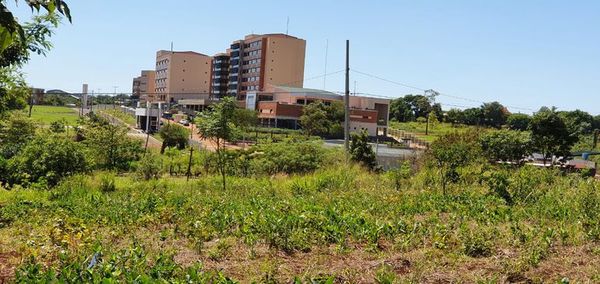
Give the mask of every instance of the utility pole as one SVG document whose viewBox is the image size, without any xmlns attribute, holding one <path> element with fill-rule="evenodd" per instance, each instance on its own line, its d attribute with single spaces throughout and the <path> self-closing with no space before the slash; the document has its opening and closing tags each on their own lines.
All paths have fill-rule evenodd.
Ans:
<svg viewBox="0 0 600 284">
<path fill-rule="evenodd" d="M 194 126 L 193 119 L 190 124 L 190 139 L 189 143 L 190 145 L 190 154 L 188 163 L 187 176 L 187 181 L 189 181 L 191 175 L 191 171 L 193 154 L 193 124 Z"/>
<path fill-rule="evenodd" d="M 350 69 L 349 64 L 349 40 L 346 40 L 346 62 L 345 85 L 345 95 L 344 99 L 345 109 L 344 134 L 344 146 L 347 153 L 349 150 L 349 142 L 350 122 L 350 118 L 349 113 L 350 109 L 349 106 L 350 102 L 349 92 L 350 94 L 349 83 L 349 73 Z"/>
<path fill-rule="evenodd" d="M 114 90 L 113 97 L 113 109 L 117 108 L 116 107 L 115 100 L 116 100 L 117 90 L 118 86 L 113 86 Z"/>
<path fill-rule="evenodd" d="M 146 102 L 146 110 L 145 108 L 146 114 L 146 133 L 147 135 L 145 143 L 145 146 L 144 157 L 147 151 L 149 139 L 150 134 L 149 131 L 150 120 L 149 117 L 149 107 L 152 105 L 148 102 Z"/>
</svg>

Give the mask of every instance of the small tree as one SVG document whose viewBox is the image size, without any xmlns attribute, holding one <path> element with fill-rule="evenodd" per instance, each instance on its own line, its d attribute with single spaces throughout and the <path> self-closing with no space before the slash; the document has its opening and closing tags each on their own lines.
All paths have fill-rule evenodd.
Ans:
<svg viewBox="0 0 600 284">
<path fill-rule="evenodd" d="M 159 133 L 160 137 L 164 140 L 163 141 L 160 152 L 162 155 L 167 147 L 175 147 L 180 150 L 184 149 L 188 144 L 189 134 L 187 130 L 183 127 L 174 123 L 170 123 L 160 128 Z"/>
<path fill-rule="evenodd" d="M 507 130 L 500 130 L 496 131 L 493 131 L 483 134 L 480 138 L 481 147 L 485 156 L 492 162 L 502 161 L 509 162 L 521 163 L 522 159 L 531 153 L 531 139 L 529 133 L 519 131 Z"/>
<path fill-rule="evenodd" d="M 429 159 L 432 164 L 432 166 L 438 170 L 441 178 L 443 191 L 446 195 L 446 187 L 448 182 L 456 182 L 459 178 L 458 168 L 466 165 L 472 161 L 477 156 L 480 151 L 477 142 L 477 133 L 469 132 L 465 133 L 449 133 L 442 136 L 439 139 L 432 143 L 428 151 Z"/>
<path fill-rule="evenodd" d="M 319 102 L 315 102 L 304 106 L 302 115 L 300 118 L 300 123 L 304 132 L 308 135 L 325 135 L 328 133 L 329 127 L 330 122 L 328 118 L 328 114 L 323 103 Z"/>
<path fill-rule="evenodd" d="M 531 118 L 530 116 L 526 114 L 517 113 L 515 114 L 510 114 L 507 120 L 507 124 L 508 128 L 512 130 L 525 131 L 528 129 Z"/>
<path fill-rule="evenodd" d="M 481 106 L 482 114 L 484 120 L 484 124 L 488 126 L 499 128 L 506 123 L 507 118 L 509 114 L 508 110 L 501 104 L 497 102 L 492 102 L 490 103 L 486 103 Z"/>
<path fill-rule="evenodd" d="M 365 131 L 358 133 L 352 133 L 352 137 L 350 145 L 350 149 L 351 159 L 352 160 L 361 164 L 370 170 L 376 170 L 377 164 L 376 155 L 372 148 L 368 143 L 368 133 Z"/>
<path fill-rule="evenodd" d="M 226 190 L 226 171 L 227 169 L 224 143 L 232 138 L 235 127 L 234 123 L 236 107 L 236 103 L 233 98 L 228 97 L 223 99 L 220 103 L 213 105 L 210 111 L 202 113 L 198 120 L 197 126 L 200 135 L 204 138 L 213 141 L 216 146 L 216 151 L 218 162 L 218 170 L 222 177 L 223 190 Z"/>
<path fill-rule="evenodd" d="M 460 124 L 464 122 L 464 116 L 463 112 L 459 109 L 453 108 L 454 109 L 450 109 L 446 114 L 446 122 L 448 122 L 452 124 L 454 127 L 456 124 Z"/>
<path fill-rule="evenodd" d="M 83 139 L 83 143 L 87 146 L 93 157 L 97 167 L 101 169 L 120 170 L 128 170 L 133 162 L 139 160 L 140 156 L 143 152 L 140 141 L 127 137 L 127 129 L 123 127 L 98 122 L 94 122 L 85 126 L 79 139 Z"/>
<path fill-rule="evenodd" d="M 572 146 L 578 141 L 577 137 L 570 132 L 565 122 L 557 113 L 555 108 L 549 109 L 544 107 L 534 115 L 530 123 L 529 129 L 532 134 L 532 142 L 534 150 L 539 151 L 543 154 L 545 164 L 548 157 L 555 156 L 568 155 Z"/>
<path fill-rule="evenodd" d="M 0 120 L 0 154 L 7 159 L 15 155 L 28 143 L 35 137 L 36 125 L 31 119 L 27 117 L 21 112 L 14 112 L 8 116 L 6 120 Z"/>
</svg>

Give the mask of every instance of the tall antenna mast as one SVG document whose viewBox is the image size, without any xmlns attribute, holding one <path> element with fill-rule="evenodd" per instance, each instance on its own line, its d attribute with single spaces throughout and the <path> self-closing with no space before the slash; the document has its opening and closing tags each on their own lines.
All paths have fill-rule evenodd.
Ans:
<svg viewBox="0 0 600 284">
<path fill-rule="evenodd" d="M 170 49 L 173 54 L 173 40 L 171 43 Z"/>
<path fill-rule="evenodd" d="M 290 20 L 288 15 L 287 19 L 286 30 L 286 35 L 289 35 L 289 22 Z"/>
<path fill-rule="evenodd" d="M 327 69 L 328 59 L 328 38 L 326 41 L 325 64 L 324 80 L 323 84 L 323 88 L 325 91 L 326 87 Z"/>
</svg>

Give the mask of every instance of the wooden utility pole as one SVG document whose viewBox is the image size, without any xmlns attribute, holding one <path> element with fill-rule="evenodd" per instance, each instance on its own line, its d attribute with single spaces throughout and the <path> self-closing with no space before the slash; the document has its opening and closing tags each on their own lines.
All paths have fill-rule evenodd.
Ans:
<svg viewBox="0 0 600 284">
<path fill-rule="evenodd" d="M 344 147 L 348 153 L 349 149 L 350 115 L 349 114 L 350 110 L 349 103 L 350 98 L 349 95 L 350 91 L 349 86 L 349 73 L 350 69 L 349 64 L 349 40 L 346 40 L 346 62 L 345 85 L 345 95 L 344 99 L 345 109 L 344 134 Z"/>
<path fill-rule="evenodd" d="M 190 124 L 190 142 L 189 140 L 190 148 L 190 154 L 188 164 L 187 174 L 187 178 L 186 181 L 189 181 L 191 174 L 192 163 L 193 153 L 193 119 Z"/>
</svg>

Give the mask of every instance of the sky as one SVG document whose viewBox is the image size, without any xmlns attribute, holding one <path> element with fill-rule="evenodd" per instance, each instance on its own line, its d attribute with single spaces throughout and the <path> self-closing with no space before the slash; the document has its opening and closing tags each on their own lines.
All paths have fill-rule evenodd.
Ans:
<svg viewBox="0 0 600 284">
<path fill-rule="evenodd" d="M 345 40 L 350 40 L 350 50 L 351 90 L 360 93 L 396 98 L 408 94 L 422 94 L 424 89 L 434 89 L 442 94 L 436 99 L 446 109 L 476 107 L 483 102 L 498 101 L 507 106 L 511 112 L 531 113 L 543 106 L 555 106 L 560 110 L 582 109 L 596 115 L 600 114 L 600 1 L 510 0 L 468 1 L 426 0 L 422 1 L 378 0 L 363 1 L 321 0 L 288 1 L 280 0 L 227 1 L 139 0 L 66 0 L 71 9 L 73 23 L 63 22 L 51 40 L 55 46 L 46 57 L 35 56 L 24 69 L 30 86 L 80 92 L 82 83 L 87 83 L 97 92 L 121 92 L 131 92 L 132 78 L 139 75 L 140 69 L 154 69 L 156 50 L 169 49 L 172 41 L 175 50 L 191 50 L 210 55 L 223 51 L 234 41 L 252 33 L 286 33 L 305 39 L 307 43 L 304 86 L 340 92 L 344 90 L 344 72 L 328 75 L 325 80 L 322 75 L 343 70 L 345 62 Z M 30 18 L 31 12 L 21 3 L 16 14 L 22 19 Z"/>
</svg>

